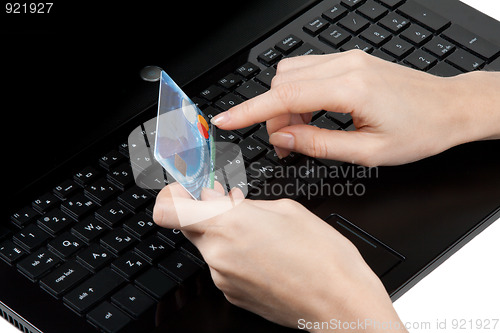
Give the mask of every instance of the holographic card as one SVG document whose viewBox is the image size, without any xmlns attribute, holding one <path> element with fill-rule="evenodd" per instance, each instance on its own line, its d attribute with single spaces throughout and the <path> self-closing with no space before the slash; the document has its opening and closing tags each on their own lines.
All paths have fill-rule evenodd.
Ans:
<svg viewBox="0 0 500 333">
<path fill-rule="evenodd" d="M 164 71 L 161 71 L 157 122 L 154 155 L 156 160 L 160 163 L 167 172 L 189 192 L 193 198 L 200 199 L 202 188 L 214 188 L 214 167 L 215 155 L 213 127 L 206 119 L 202 112 Z"/>
</svg>

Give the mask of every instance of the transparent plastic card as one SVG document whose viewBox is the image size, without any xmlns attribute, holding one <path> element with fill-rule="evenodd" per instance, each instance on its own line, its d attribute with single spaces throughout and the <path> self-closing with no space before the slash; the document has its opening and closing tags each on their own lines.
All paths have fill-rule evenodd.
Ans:
<svg viewBox="0 0 500 333">
<path fill-rule="evenodd" d="M 156 133 L 154 154 L 155 158 L 169 174 L 187 190 L 193 198 L 200 199 L 202 188 L 214 188 L 214 164 L 215 156 L 213 127 L 206 119 L 202 112 L 164 71 L 161 72 Z"/>
</svg>

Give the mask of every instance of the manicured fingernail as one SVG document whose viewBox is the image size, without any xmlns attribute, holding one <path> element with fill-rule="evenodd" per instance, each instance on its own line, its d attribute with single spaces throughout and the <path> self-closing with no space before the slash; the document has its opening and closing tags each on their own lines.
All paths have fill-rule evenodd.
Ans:
<svg viewBox="0 0 500 333">
<path fill-rule="evenodd" d="M 226 123 L 229 118 L 229 115 L 225 112 L 222 113 L 216 116 L 211 119 L 211 123 L 216 126 L 222 125 L 222 124 Z"/>
<path fill-rule="evenodd" d="M 295 145 L 295 139 L 293 135 L 289 133 L 275 132 L 270 135 L 269 141 L 272 145 L 288 149 L 293 149 Z"/>
<path fill-rule="evenodd" d="M 286 155 L 282 149 L 278 147 L 274 146 L 274 148 L 275 152 L 279 159 L 281 159 L 285 157 Z"/>
</svg>

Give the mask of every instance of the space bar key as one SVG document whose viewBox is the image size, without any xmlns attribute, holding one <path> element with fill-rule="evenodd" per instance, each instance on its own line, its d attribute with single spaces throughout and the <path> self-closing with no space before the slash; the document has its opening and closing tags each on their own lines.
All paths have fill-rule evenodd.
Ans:
<svg viewBox="0 0 500 333">
<path fill-rule="evenodd" d="M 88 311 L 87 310 L 97 303 L 101 301 L 111 293 L 125 281 L 124 279 L 115 273 L 109 268 L 105 268 L 70 292 L 63 298 L 65 304 L 80 314 Z"/>
</svg>

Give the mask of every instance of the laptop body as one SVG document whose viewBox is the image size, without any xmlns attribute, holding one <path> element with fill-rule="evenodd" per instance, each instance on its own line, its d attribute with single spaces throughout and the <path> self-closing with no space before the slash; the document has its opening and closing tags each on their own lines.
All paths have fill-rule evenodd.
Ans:
<svg viewBox="0 0 500 333">
<path fill-rule="evenodd" d="M 274 33 L 283 29 L 283 33 L 309 11 L 320 13 L 315 6 L 331 7 L 337 3 L 305 2 L 298 1 L 285 6 L 281 3 L 257 3 L 237 20 L 233 29 L 212 30 L 213 38 L 186 39 L 192 44 L 176 38 L 187 50 L 174 55 L 166 49 L 170 61 L 164 63 L 155 48 L 158 35 L 136 36 L 127 29 L 131 40 L 124 41 L 112 34 L 105 34 L 111 45 L 85 40 L 80 49 L 74 45 L 70 52 L 64 53 L 64 44 L 52 44 L 61 50 L 61 59 L 79 55 L 80 62 L 69 61 L 61 63 L 69 69 L 45 67 L 43 60 L 50 62 L 51 54 L 40 53 L 38 60 L 25 53 L 17 65 L 35 64 L 21 71 L 33 86 L 26 85 L 24 76 L 15 76 L 15 67 L 8 70 L 13 83 L 8 107 L 19 113 L 8 137 L 16 139 L 8 156 L 17 156 L 10 164 L 8 181 L 9 201 L 5 221 L 11 220 L 11 216 L 56 184 L 60 179 L 70 177 L 96 155 L 118 146 L 137 125 L 154 117 L 157 88 L 155 83 L 141 81 L 138 74 L 141 68 L 155 60 L 179 82 L 190 96 L 194 96 L 221 77 L 249 60 L 266 69 L 256 58 L 266 48 L 275 44 L 278 38 Z M 355 243 L 371 266 L 378 272 L 392 298 L 396 299 L 464 244 L 500 216 L 500 188 L 498 142 L 479 142 L 455 148 L 438 156 L 405 166 L 378 169 L 376 175 L 361 181 L 368 191 L 361 196 L 339 196 L 302 201 L 305 205 Z M 0 297 L 4 317 L 28 330 L 50 332 L 74 330 L 87 331 L 95 329 L 84 318 L 74 313 L 61 301 L 47 294 L 38 284 L 20 275 L 15 262 L 10 266 L 1 260 L 2 278 Z M 166 319 L 156 330 L 186 331 L 265 330 L 271 331 L 286 330 L 228 304 L 219 292 L 208 284 L 198 296 L 193 298 L 174 314 L 158 307 L 156 314 Z M 494 35 L 500 24 L 455 0 L 435 2 L 420 0 L 426 7 L 496 45 L 500 45 L 499 37 Z M 62 104 L 75 108 L 50 107 L 53 96 L 49 86 L 70 87 L 74 82 L 75 90 L 66 89 Z M 28 37 L 29 32 L 22 37 L 7 35 L 14 48 L 22 49 L 23 38 L 33 38 L 33 42 L 41 51 L 50 39 Z M 138 47 L 142 50 L 130 66 L 124 52 Z M 3 228 L 2 243 L 20 230 L 9 225 Z M 252 27 L 255 14 L 260 16 L 268 26 Z M 498 71 L 498 60 L 485 65 Z M 233 32 L 242 30 L 250 34 L 244 38 Z M 80 78 L 87 78 L 87 86 L 75 83 Z M 156 323 L 150 316 L 147 327 L 153 328 Z M 195 50 L 208 50 L 208 44 L 215 50 L 211 53 Z M 100 47 L 110 52 L 94 53 Z M 23 105 L 29 105 L 29 110 L 23 113 Z M 182 19 L 173 24 L 181 27 Z M 220 41 L 226 33 L 227 41 Z M 49 172 L 56 165 L 56 171 Z"/>
</svg>

